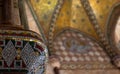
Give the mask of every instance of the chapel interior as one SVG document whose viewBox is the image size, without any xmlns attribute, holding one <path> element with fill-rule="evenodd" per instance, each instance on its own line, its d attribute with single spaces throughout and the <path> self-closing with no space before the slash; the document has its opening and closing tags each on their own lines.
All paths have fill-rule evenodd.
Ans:
<svg viewBox="0 0 120 74">
<path fill-rule="evenodd" d="M 120 74 L 120 0 L 0 0 L 0 74 Z"/>
</svg>

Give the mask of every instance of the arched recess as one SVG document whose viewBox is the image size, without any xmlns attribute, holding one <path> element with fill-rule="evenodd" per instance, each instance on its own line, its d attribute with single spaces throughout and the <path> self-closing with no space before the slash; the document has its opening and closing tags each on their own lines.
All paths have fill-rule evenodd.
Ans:
<svg viewBox="0 0 120 74">
<path fill-rule="evenodd" d="M 120 44 L 120 27 L 119 29 L 120 25 L 119 27 L 120 23 L 120 3 L 116 3 L 118 4 L 114 5 L 110 13 L 107 24 L 106 29 L 106 36 L 111 47 L 111 48 L 115 51 L 110 54 L 118 53 L 113 57 L 115 58 L 112 58 L 112 59 L 117 67 L 120 67 L 120 46 L 119 48 Z M 108 51 L 110 51 L 109 49 Z"/>
<path fill-rule="evenodd" d="M 120 46 L 120 3 L 118 3 L 114 5 L 111 11 L 108 19 L 106 29 L 107 27 L 106 32 L 106 36 L 108 40 L 110 45 L 112 48 L 113 49 L 114 49 L 116 53 L 117 51 L 119 55 L 120 53 L 120 48 L 119 49 L 118 44 Z"/>
<path fill-rule="evenodd" d="M 52 47 L 53 51 L 52 54 L 56 55 L 59 59 L 61 64 L 61 69 L 78 69 L 82 70 L 91 69 L 103 69 L 104 66 L 104 69 L 113 69 L 113 65 L 111 64 L 110 59 L 103 49 L 100 43 L 93 39 L 91 37 L 80 31 L 72 28 L 66 28 L 63 30 L 57 35 L 56 36 L 53 41 L 53 49 Z"/>
</svg>

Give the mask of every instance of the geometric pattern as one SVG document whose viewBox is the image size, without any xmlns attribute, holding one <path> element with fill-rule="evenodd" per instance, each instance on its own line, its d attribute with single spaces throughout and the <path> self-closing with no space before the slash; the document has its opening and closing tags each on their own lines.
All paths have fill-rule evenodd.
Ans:
<svg viewBox="0 0 120 74">
<path fill-rule="evenodd" d="M 35 61 L 35 60 L 37 56 L 36 57 L 35 53 L 33 49 L 29 43 L 30 42 L 26 43 L 25 47 L 22 49 L 21 56 L 24 61 L 26 64 L 29 69 Z"/>
<path fill-rule="evenodd" d="M 71 69 L 71 66 L 74 66 L 74 68 L 83 68 L 87 67 L 84 65 L 92 65 L 89 67 L 94 68 L 101 68 L 102 66 L 104 67 L 105 65 L 103 64 L 107 64 L 110 65 L 105 67 L 111 67 L 110 60 L 110 59 L 106 53 L 104 51 L 100 45 L 94 40 L 89 37 L 86 36 L 80 32 L 75 30 L 65 30 L 58 35 L 57 36 L 54 40 L 53 43 L 53 48 L 54 52 L 53 53 L 58 56 L 59 56 L 60 61 L 62 65 L 62 68 L 65 69 L 66 69 L 66 67 Z"/>
<path fill-rule="evenodd" d="M 32 70 L 37 69 L 38 70 L 36 74 L 43 74 L 44 72 L 44 66 L 43 66 L 45 62 L 45 58 L 47 57 L 43 56 L 39 56 L 41 57 L 37 57 L 34 63 L 31 68 L 31 72 Z M 33 71 L 33 72 L 34 72 L 35 71 Z"/>
<path fill-rule="evenodd" d="M 16 41 L 15 43 L 15 47 L 23 47 L 23 41 Z"/>
<path fill-rule="evenodd" d="M 26 31 L 22 30 L 17 31 L 15 30 L 0 30 L 0 34 L 1 33 L 0 35 L 1 39 L 4 35 L 4 37 L 8 37 L 9 36 L 11 38 L 20 38 L 24 39 L 28 38 L 35 39 L 42 41 L 43 41 L 40 35 L 32 31 L 28 31 L 24 30 Z M 1 34 L 2 34 L 3 35 L 1 35 Z"/>
<path fill-rule="evenodd" d="M 45 69 L 45 65 L 46 65 L 47 58 L 46 56 L 48 55 L 47 50 L 43 42 L 41 41 L 43 41 L 39 35 L 34 32 L 30 31 L 11 30 L 0 30 L 0 54 L 1 52 L 0 57 L 0 70 L 9 70 L 9 71 L 13 70 L 17 71 L 15 70 L 21 70 L 19 71 L 23 70 L 31 72 L 30 73 L 30 74 L 36 71 L 36 73 L 34 74 L 38 73 L 38 74 L 40 73 L 44 73 Z"/>
<path fill-rule="evenodd" d="M 11 41 L 9 41 L 5 47 L 2 52 L 2 55 L 8 66 L 10 66 L 14 60 L 17 54 L 16 52 L 16 48 L 15 47 Z"/>
<path fill-rule="evenodd" d="M 0 69 L 24 69 L 30 71 L 31 73 L 35 71 L 34 70 L 38 69 L 37 70 L 38 74 L 40 73 L 44 73 L 46 60 L 46 51 L 44 51 L 43 46 L 38 43 L 33 42 L 29 41 L 25 41 L 11 40 L 6 39 L 5 41 L 4 39 L 4 43 L 6 44 L 5 46 L 1 46 L 2 55 L 0 55 L 4 58 L 2 59 L 0 59 Z M 34 46 L 36 46 L 37 43 L 37 47 L 35 50 Z M 6 65 L 7 63 L 7 67 Z M 21 58 L 18 58 L 19 57 Z"/>
</svg>

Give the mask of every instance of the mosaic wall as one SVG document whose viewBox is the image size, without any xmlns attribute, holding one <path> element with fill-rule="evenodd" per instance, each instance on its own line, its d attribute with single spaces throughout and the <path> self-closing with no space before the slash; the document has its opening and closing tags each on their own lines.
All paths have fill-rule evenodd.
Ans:
<svg viewBox="0 0 120 74">
<path fill-rule="evenodd" d="M 59 56 L 60 61 L 62 65 L 61 69 L 92 69 L 107 68 L 113 68 L 111 64 L 110 65 L 110 60 L 108 56 L 104 51 L 102 47 L 96 42 L 90 38 L 79 32 L 80 31 L 71 30 L 67 29 L 69 30 L 65 30 L 58 35 L 56 37 L 54 41 L 53 42 L 53 47 L 54 51 L 53 51 L 55 55 Z"/>
<path fill-rule="evenodd" d="M 1 72 L 3 70 L 12 71 L 10 70 L 25 71 L 29 72 L 29 74 L 31 74 L 33 72 L 36 74 L 43 74 L 45 72 L 45 68 L 47 57 L 47 50 L 41 39 L 39 35 L 31 31 L 27 31 L 13 30 L 0 30 L 0 68 Z"/>
</svg>

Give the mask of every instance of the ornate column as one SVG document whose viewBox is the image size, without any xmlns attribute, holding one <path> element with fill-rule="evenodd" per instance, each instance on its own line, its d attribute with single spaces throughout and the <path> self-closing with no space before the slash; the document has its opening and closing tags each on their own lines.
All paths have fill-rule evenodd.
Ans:
<svg viewBox="0 0 120 74">
<path fill-rule="evenodd" d="M 34 32 L 29 30 L 24 30 L 21 26 L 14 24 L 13 18 L 12 15 L 12 5 L 14 0 L 0 0 L 2 5 L 1 10 L 1 15 L 2 13 L 0 24 L 0 73 L 8 74 L 20 74 L 24 73 L 35 74 L 44 74 L 45 72 L 47 56 L 48 55 L 46 47 L 44 44 L 43 40 L 42 40 L 41 36 Z"/>
</svg>

